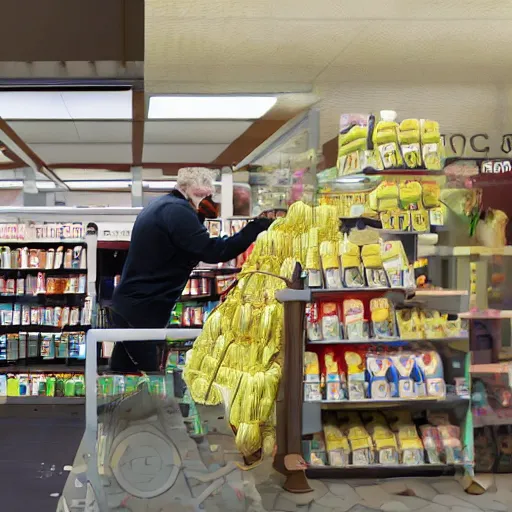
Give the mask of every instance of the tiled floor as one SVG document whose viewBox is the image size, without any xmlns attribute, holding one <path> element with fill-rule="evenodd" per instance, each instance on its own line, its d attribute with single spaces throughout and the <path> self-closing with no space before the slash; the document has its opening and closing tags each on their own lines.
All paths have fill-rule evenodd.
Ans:
<svg viewBox="0 0 512 512">
<path fill-rule="evenodd" d="M 283 477 L 272 470 L 270 460 L 249 471 L 242 471 L 237 464 L 241 459 L 234 445 L 233 436 L 221 428 L 223 421 L 219 413 L 211 414 L 210 429 L 218 431 L 205 437 L 199 445 L 186 436 L 181 416 L 172 411 L 166 411 L 166 415 L 159 414 L 147 419 L 126 422 L 126 418 L 110 422 L 112 453 L 122 438 L 126 446 L 116 462 L 118 481 L 114 471 L 104 477 L 102 487 L 108 498 L 108 507 L 104 510 L 96 505 L 85 506 L 86 477 L 83 453 L 76 456 L 74 471 L 70 474 L 64 493 L 70 512 L 152 512 L 405 512 L 409 511 L 428 512 L 473 512 L 512 511 L 512 475 L 495 476 L 488 491 L 481 496 L 473 496 L 466 493 L 460 483 L 452 477 L 419 479 L 310 481 L 313 492 L 300 495 L 288 493 L 282 489 Z M 174 477 L 166 491 L 148 498 L 138 498 L 125 491 L 128 484 L 139 490 L 163 484 L 162 475 L 174 472 Z M 162 433 L 170 439 L 171 451 L 164 457 L 162 445 L 157 450 L 154 436 L 161 437 Z M 180 462 L 175 465 L 169 460 L 173 457 Z"/>
</svg>

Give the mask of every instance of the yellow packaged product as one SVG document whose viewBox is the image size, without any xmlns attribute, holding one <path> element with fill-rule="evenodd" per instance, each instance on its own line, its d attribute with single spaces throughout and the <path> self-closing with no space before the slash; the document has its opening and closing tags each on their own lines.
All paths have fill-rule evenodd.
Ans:
<svg viewBox="0 0 512 512">
<path fill-rule="evenodd" d="M 400 204 L 401 208 L 405 210 L 413 209 L 417 209 L 421 205 L 422 195 L 422 185 L 417 181 L 408 180 L 400 182 L 399 190 Z"/>
<path fill-rule="evenodd" d="M 444 148 L 441 137 L 439 125 L 436 121 L 422 119 L 420 122 L 421 130 L 422 159 L 427 170 L 442 170 L 444 157 Z"/>
<path fill-rule="evenodd" d="M 372 453 L 372 441 L 358 415 L 350 414 L 347 422 L 343 425 L 343 429 L 348 439 L 352 456 L 352 465 L 357 466 L 363 466 L 371 464 L 373 462 Z"/>
<path fill-rule="evenodd" d="M 369 195 L 370 207 L 375 210 L 380 212 L 383 211 L 392 210 L 398 208 L 399 204 L 399 189 L 397 183 L 393 181 L 382 181 Z"/>
<path fill-rule="evenodd" d="M 350 459 L 350 445 L 348 440 L 341 430 L 341 429 L 334 425 L 330 424 L 325 424 L 323 428 L 328 459 L 330 466 L 339 467 L 344 467 L 348 466 Z"/>
<path fill-rule="evenodd" d="M 377 124 L 373 133 L 373 141 L 379 153 L 384 169 L 398 168 L 403 166 L 403 160 L 400 149 L 398 137 L 398 125 L 395 121 L 387 120 L 380 120 Z"/>
<path fill-rule="evenodd" d="M 429 214 L 427 210 L 417 210 L 415 211 L 411 211 L 411 223 L 413 231 L 422 232 L 429 231 L 430 227 L 429 218 Z"/>
<path fill-rule="evenodd" d="M 399 452 L 400 450 L 400 463 L 407 465 L 416 465 L 424 463 L 424 449 L 423 444 L 412 419 L 411 414 L 407 411 L 394 411 L 388 414 L 388 420 L 391 428 L 396 436 Z"/>
<path fill-rule="evenodd" d="M 418 119 L 406 119 L 400 123 L 399 130 L 399 138 L 400 146 L 404 161 L 406 167 L 410 169 L 420 168 L 422 164 L 421 147 L 420 142 L 421 138 L 420 133 L 420 123 Z"/>
<path fill-rule="evenodd" d="M 374 462 L 381 464 L 399 464 L 399 456 L 397 443 L 395 435 L 389 427 L 386 420 L 382 414 L 378 413 L 368 413 L 363 415 L 363 419 L 366 429 L 371 437 L 374 449 Z"/>
<path fill-rule="evenodd" d="M 422 187 L 423 194 L 422 196 L 423 204 L 425 208 L 431 208 L 438 207 L 440 204 L 439 198 L 441 192 L 439 184 L 435 182 L 423 182 Z"/>
</svg>

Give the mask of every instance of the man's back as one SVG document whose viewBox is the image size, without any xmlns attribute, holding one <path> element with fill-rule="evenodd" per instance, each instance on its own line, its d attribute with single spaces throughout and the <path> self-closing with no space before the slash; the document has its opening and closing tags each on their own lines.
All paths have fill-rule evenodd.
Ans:
<svg viewBox="0 0 512 512">
<path fill-rule="evenodd" d="M 186 200 L 177 194 L 168 194 L 158 199 L 145 208 L 138 216 L 133 228 L 131 243 L 120 284 L 115 291 L 113 301 L 113 310 L 133 327 L 162 328 L 166 326 L 172 307 L 181 294 L 192 269 L 198 262 L 194 254 L 178 249 L 172 239 L 173 225 L 179 222 L 182 229 L 184 222 L 188 223 L 190 218 L 185 208 L 195 213 Z M 196 224 L 189 227 L 191 231 L 198 229 L 199 219 Z"/>
</svg>

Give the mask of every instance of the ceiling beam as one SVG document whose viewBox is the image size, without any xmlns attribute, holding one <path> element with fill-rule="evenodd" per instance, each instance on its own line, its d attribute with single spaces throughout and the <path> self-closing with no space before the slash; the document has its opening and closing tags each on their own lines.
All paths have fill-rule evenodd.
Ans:
<svg viewBox="0 0 512 512">
<path fill-rule="evenodd" d="M 34 172 L 39 172 L 43 174 L 48 178 L 55 183 L 57 187 L 67 189 L 67 187 L 49 168 L 46 164 L 10 126 L 4 119 L 0 117 L 0 141 L 26 165 L 31 168 Z"/>
<path fill-rule="evenodd" d="M 272 120 L 272 119 L 261 118 L 257 120 L 241 135 L 230 144 L 211 164 L 218 166 L 227 164 L 230 165 L 236 164 L 242 160 L 286 123 L 289 119 Z M 290 115 L 290 119 L 294 117 L 295 113 Z"/>
<path fill-rule="evenodd" d="M 144 140 L 145 110 L 145 98 L 144 91 L 134 90 L 132 92 L 132 160 L 133 166 L 141 166 L 142 164 Z"/>
</svg>

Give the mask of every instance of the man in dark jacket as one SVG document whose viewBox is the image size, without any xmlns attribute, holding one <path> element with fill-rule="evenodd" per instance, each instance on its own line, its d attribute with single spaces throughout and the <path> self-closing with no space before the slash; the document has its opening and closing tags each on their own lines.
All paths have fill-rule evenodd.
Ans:
<svg viewBox="0 0 512 512">
<path fill-rule="evenodd" d="M 271 221 L 263 218 L 255 219 L 233 237 L 211 238 L 203 223 L 205 216 L 216 217 L 215 204 L 211 199 L 214 189 L 212 171 L 201 168 L 187 168 L 179 171 L 175 190 L 151 203 L 138 216 L 133 228 L 130 248 L 119 285 L 114 292 L 111 316 L 115 328 L 166 328 L 171 311 L 181 295 L 193 269 L 199 262 L 216 263 L 229 261 L 248 249 L 260 233 L 269 227 Z M 162 363 L 157 344 L 141 342 L 116 343 L 111 360 L 111 368 L 115 371 L 157 370 Z"/>
</svg>

